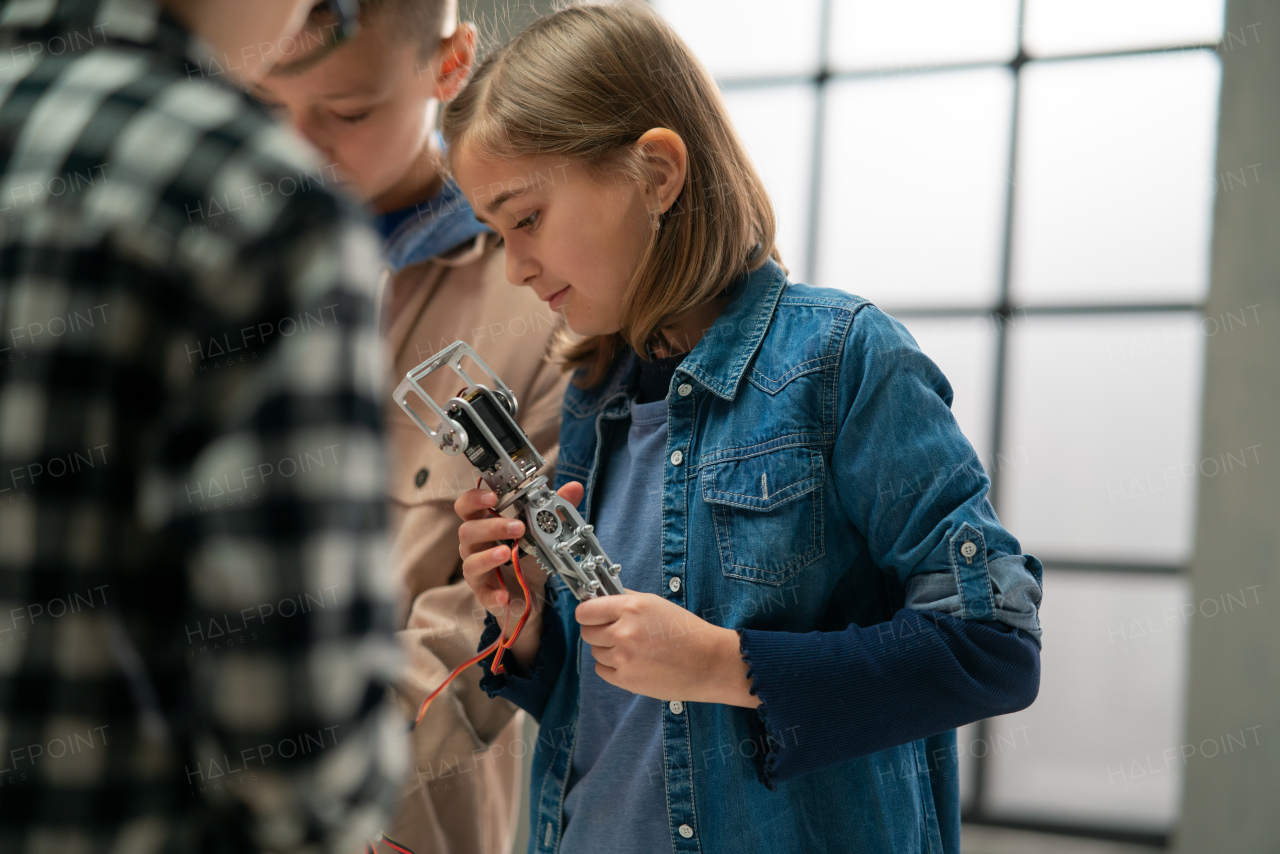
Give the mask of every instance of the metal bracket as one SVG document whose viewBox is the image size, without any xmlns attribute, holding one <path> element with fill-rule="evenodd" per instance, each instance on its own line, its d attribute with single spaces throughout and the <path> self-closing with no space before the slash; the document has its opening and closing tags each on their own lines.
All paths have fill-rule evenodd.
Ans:
<svg viewBox="0 0 1280 854">
<path fill-rule="evenodd" d="M 526 525 L 520 548 L 536 557 L 543 569 L 559 575 L 578 600 L 624 593 L 619 578 L 620 566 L 611 562 L 594 534 L 593 526 L 586 524 L 576 509 L 547 486 L 546 477 L 536 474 L 546 463 L 515 420 L 518 405 L 514 394 L 468 345 L 459 340 L 408 372 L 393 394 L 393 399 L 442 451 L 450 455 L 465 454 L 499 498 L 496 512 L 511 507 Z M 422 387 L 422 382 L 437 370 L 448 367 L 467 385 L 442 408 Z M 493 387 L 475 381 L 461 365 L 462 358 L 469 358 L 482 370 Z M 439 421 L 433 426 L 411 406 L 411 395 L 421 401 Z"/>
</svg>

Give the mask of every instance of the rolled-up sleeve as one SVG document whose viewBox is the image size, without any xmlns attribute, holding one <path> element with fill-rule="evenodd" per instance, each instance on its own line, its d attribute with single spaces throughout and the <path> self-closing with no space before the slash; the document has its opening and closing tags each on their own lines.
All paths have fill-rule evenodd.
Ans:
<svg viewBox="0 0 1280 854">
<path fill-rule="evenodd" d="M 905 605 L 886 622 L 836 631 L 796 633 L 740 629 L 740 651 L 748 666 L 752 693 L 762 700 L 751 720 L 765 732 L 768 749 L 758 757 L 757 771 L 767 786 L 846 760 L 933 735 L 976 720 L 1025 708 L 1036 698 L 1039 682 L 1041 567 L 1001 525 L 988 499 L 989 479 L 950 411 L 950 383 L 898 322 L 868 305 L 855 316 L 843 353 L 838 424 L 831 464 L 842 508 L 865 539 L 871 560 L 905 587 Z"/>
<path fill-rule="evenodd" d="M 990 481 L 977 455 L 951 413 L 952 388 L 940 369 L 923 353 L 901 323 L 868 304 L 856 314 L 842 355 L 840 419 L 832 460 L 840 500 L 851 521 L 865 537 L 870 556 L 877 566 L 894 574 L 907 591 L 907 605 L 912 609 L 938 611 L 966 619 L 1001 622 L 1027 632 L 1039 643 L 1041 633 L 1038 618 L 1043 568 L 1036 558 L 1023 554 L 1018 540 L 1002 526 L 988 498 Z"/>
</svg>

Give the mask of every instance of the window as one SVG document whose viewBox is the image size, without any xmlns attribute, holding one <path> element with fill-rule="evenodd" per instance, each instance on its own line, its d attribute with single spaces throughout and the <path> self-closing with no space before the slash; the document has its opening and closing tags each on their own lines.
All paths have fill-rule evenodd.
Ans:
<svg viewBox="0 0 1280 854">
<path fill-rule="evenodd" d="M 796 0 L 782 7 L 759 0 L 655 0 L 715 74 L 779 212 L 779 248 L 795 279 L 859 293 L 901 319 L 953 382 L 955 414 L 993 478 L 992 498 L 1003 521 L 1045 565 L 1043 681 L 1039 701 L 1024 712 L 966 727 L 960 734 L 965 815 L 973 821 L 1151 841 L 1164 841 L 1177 822 L 1187 626 L 1196 610 L 1182 575 L 1191 551 L 1197 477 L 1246 457 L 1249 449 L 1224 449 L 1211 460 L 1197 460 L 1205 336 L 1250 317 L 1204 317 L 1214 194 L 1250 175 L 1214 176 L 1220 51 L 1257 41 L 1256 32 L 1223 33 L 1223 0 Z"/>
</svg>

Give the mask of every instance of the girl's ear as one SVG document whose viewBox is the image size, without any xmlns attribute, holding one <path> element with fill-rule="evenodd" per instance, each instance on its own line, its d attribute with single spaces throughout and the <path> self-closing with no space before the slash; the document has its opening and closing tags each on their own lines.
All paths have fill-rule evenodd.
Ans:
<svg viewBox="0 0 1280 854">
<path fill-rule="evenodd" d="M 466 83 L 474 66 L 476 55 L 477 33 L 475 26 L 467 21 L 458 25 L 452 34 L 442 40 L 439 48 L 423 72 L 433 76 L 431 97 L 446 103 L 456 97 Z"/>
<path fill-rule="evenodd" d="M 635 144 L 637 152 L 649 171 L 652 183 L 646 189 L 646 193 L 652 192 L 654 196 L 651 204 L 654 216 L 659 217 L 673 205 L 684 186 L 687 172 L 687 150 L 683 140 L 675 131 L 665 128 L 652 128 L 644 133 Z"/>
</svg>

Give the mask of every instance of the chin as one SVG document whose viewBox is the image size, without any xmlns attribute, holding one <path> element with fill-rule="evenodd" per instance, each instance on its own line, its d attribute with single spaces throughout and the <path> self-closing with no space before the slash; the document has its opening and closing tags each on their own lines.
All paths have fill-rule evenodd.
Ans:
<svg viewBox="0 0 1280 854">
<path fill-rule="evenodd" d="M 578 336 L 589 337 L 604 334 L 590 324 L 582 324 L 566 319 L 566 324 L 569 330 Z"/>
<path fill-rule="evenodd" d="M 601 318 L 595 312 L 575 310 L 573 303 L 569 302 L 560 306 L 555 313 L 563 316 L 570 331 L 579 336 L 590 337 L 614 334 L 620 330 L 620 324 L 617 319 Z"/>
</svg>

